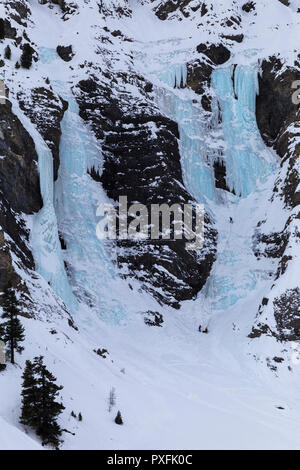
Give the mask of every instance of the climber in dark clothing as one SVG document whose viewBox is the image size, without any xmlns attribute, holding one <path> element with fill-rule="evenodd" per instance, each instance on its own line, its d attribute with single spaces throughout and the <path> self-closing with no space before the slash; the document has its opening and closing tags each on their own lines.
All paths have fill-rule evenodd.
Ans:
<svg viewBox="0 0 300 470">
<path fill-rule="evenodd" d="M 203 331 L 202 330 L 202 326 L 200 324 L 198 328 L 199 332 Z"/>
<path fill-rule="evenodd" d="M 208 328 L 206 327 L 203 331 L 203 333 L 208 333 Z"/>
<path fill-rule="evenodd" d="M 233 221 L 232 217 L 229 217 L 230 224 L 231 223 L 233 223 Z"/>
</svg>

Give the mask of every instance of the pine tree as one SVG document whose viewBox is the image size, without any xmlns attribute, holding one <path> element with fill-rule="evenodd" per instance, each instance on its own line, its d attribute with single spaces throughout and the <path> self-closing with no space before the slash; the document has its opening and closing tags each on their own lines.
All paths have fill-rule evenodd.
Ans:
<svg viewBox="0 0 300 470">
<path fill-rule="evenodd" d="M 7 45 L 5 49 L 4 54 L 5 59 L 10 60 L 11 58 L 11 50 L 9 45 Z"/>
<path fill-rule="evenodd" d="M 22 55 L 21 56 L 21 66 L 26 69 L 28 69 L 31 67 L 32 63 L 32 58 L 34 50 L 33 49 L 28 42 L 24 46 Z"/>
<path fill-rule="evenodd" d="M 65 408 L 62 403 L 57 402 L 56 398 L 60 391 L 64 388 L 55 384 L 56 379 L 52 373 L 48 371 L 43 362 L 43 356 L 34 357 L 34 362 L 27 361 L 23 376 L 22 403 L 22 410 L 20 419 L 20 423 L 31 427 L 41 437 L 42 445 L 50 445 L 57 449 L 62 442 L 60 438 L 62 433 L 61 429 L 57 422 L 57 418 Z"/>
<path fill-rule="evenodd" d="M 4 344 L 4 334 L 5 332 L 3 327 L 0 323 L 0 341 L 3 342 Z M 6 368 L 6 364 L 4 363 L 0 363 L 0 372 L 5 370 Z M 0 344 L 0 348 L 2 347 L 2 343 Z M 0 351 L 0 355 L 1 355 L 2 351 Z M 5 355 L 5 349 L 3 352 L 4 352 Z"/>
<path fill-rule="evenodd" d="M 123 420 L 121 414 L 121 413 L 119 410 L 118 412 L 115 419 L 115 423 L 119 425 L 123 425 Z"/>
<path fill-rule="evenodd" d="M 15 292 L 10 282 L 5 288 L 2 297 L 2 301 L 3 311 L 2 318 L 7 321 L 2 323 L 1 327 L 2 333 L 0 332 L 2 340 L 8 345 L 10 360 L 13 365 L 15 362 L 15 351 L 21 353 L 24 348 L 19 344 L 24 341 L 24 329 L 18 317 L 20 310 L 19 312 L 18 302 L 16 297 Z"/>
</svg>

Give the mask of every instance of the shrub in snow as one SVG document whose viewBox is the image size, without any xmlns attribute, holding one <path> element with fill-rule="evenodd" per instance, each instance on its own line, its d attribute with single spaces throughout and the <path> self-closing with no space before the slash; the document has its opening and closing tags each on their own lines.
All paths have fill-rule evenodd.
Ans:
<svg viewBox="0 0 300 470">
<path fill-rule="evenodd" d="M 118 412 L 115 419 L 115 423 L 119 425 L 123 425 L 123 420 L 121 414 L 121 413 L 119 410 Z"/>
</svg>

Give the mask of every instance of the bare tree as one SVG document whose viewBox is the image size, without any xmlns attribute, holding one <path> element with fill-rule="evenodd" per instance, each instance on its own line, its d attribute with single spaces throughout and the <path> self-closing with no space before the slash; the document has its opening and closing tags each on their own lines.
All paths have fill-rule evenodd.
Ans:
<svg viewBox="0 0 300 470">
<path fill-rule="evenodd" d="M 110 413 L 112 409 L 116 404 L 116 396 L 115 389 L 116 388 L 112 387 L 109 394 L 108 403 L 108 410 Z"/>
</svg>

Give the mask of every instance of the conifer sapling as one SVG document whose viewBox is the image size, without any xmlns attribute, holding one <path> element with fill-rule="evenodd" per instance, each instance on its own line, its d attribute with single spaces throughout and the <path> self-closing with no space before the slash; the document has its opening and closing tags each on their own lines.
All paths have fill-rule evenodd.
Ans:
<svg viewBox="0 0 300 470">
<path fill-rule="evenodd" d="M 118 412 L 115 419 L 115 423 L 119 425 L 123 425 L 123 420 L 121 414 L 121 413 L 119 410 Z"/>
<path fill-rule="evenodd" d="M 18 302 L 16 297 L 15 292 L 10 282 L 6 287 L 3 293 L 1 298 L 2 302 L 3 312 L 2 317 L 5 321 L 1 324 L 1 328 L 0 332 L 1 338 L 7 345 L 9 353 L 10 360 L 13 365 L 15 362 L 15 351 L 21 353 L 24 348 L 19 344 L 24 341 L 24 329 L 18 317 L 20 313 Z"/>
</svg>

